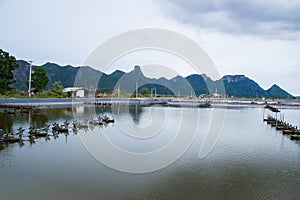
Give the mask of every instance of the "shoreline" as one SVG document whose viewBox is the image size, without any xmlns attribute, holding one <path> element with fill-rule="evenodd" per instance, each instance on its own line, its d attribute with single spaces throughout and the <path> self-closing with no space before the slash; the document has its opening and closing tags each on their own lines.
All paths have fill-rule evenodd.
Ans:
<svg viewBox="0 0 300 200">
<path fill-rule="evenodd" d="M 19 106 L 40 108 L 56 106 L 88 105 L 115 105 L 119 104 L 128 105 L 137 105 L 150 106 L 154 102 L 158 103 L 169 102 L 170 105 L 177 105 L 181 107 L 187 107 L 185 106 L 191 107 L 208 102 L 211 104 L 210 108 L 234 108 L 238 107 L 253 108 L 263 108 L 266 104 L 271 105 L 280 109 L 300 109 L 300 100 L 276 100 L 258 101 L 254 101 L 250 99 L 239 98 L 231 99 L 214 99 L 210 98 L 200 99 L 174 98 L 77 98 L 73 99 L 65 98 L 49 98 L 51 99 L 43 98 L 28 98 L 26 99 L 22 98 L 18 98 L 6 99 L 0 98 L 0 107 L 4 108 L 10 105 L 15 106 Z"/>
</svg>

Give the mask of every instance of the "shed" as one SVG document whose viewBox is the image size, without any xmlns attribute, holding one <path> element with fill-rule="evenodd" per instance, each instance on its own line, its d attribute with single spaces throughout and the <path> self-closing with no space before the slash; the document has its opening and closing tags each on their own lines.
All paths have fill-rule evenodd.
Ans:
<svg viewBox="0 0 300 200">
<path fill-rule="evenodd" d="M 64 88 L 63 92 L 72 92 L 72 97 L 79 98 L 89 97 L 88 96 L 89 91 L 86 88 L 82 87 L 66 87 L 68 88 Z"/>
</svg>

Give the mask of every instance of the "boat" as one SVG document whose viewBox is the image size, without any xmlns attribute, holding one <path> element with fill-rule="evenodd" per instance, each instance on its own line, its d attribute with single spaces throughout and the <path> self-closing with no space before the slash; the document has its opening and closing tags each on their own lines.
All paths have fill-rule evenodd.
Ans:
<svg viewBox="0 0 300 200">
<path fill-rule="evenodd" d="M 48 132 L 50 125 L 46 125 L 45 127 L 38 129 L 32 127 L 32 125 L 29 129 L 29 133 L 28 131 L 30 137 L 34 136 L 37 137 L 44 137 L 48 135 Z"/>
<path fill-rule="evenodd" d="M 208 101 L 204 102 L 169 102 L 166 104 L 170 107 L 187 107 L 206 108 L 211 107 L 211 103 Z"/>
<path fill-rule="evenodd" d="M 282 125 L 278 125 L 277 127 L 276 125 L 276 130 L 284 130 L 286 127 Z"/>
<path fill-rule="evenodd" d="M 274 122 L 276 120 L 272 118 L 266 118 L 264 119 L 263 120 L 263 121 L 268 122 Z"/>
<path fill-rule="evenodd" d="M 2 139 L 1 141 L 9 143 L 14 143 L 22 141 L 21 140 L 21 138 L 11 137 L 10 138 Z"/>
<path fill-rule="evenodd" d="M 48 132 L 37 132 L 33 133 L 29 133 L 31 134 L 29 136 L 33 137 L 31 136 L 40 137 L 44 137 L 48 135 Z"/>
<path fill-rule="evenodd" d="M 295 133 L 295 131 L 289 129 L 287 130 L 283 130 L 283 134 L 287 134 L 290 135 Z"/>
<path fill-rule="evenodd" d="M 52 132 L 64 133 L 68 133 L 68 128 L 63 125 L 59 126 L 59 124 L 55 123 L 54 123 L 52 128 Z"/>
<path fill-rule="evenodd" d="M 270 110 L 270 111 L 278 113 L 276 112 L 280 112 L 279 109 L 276 108 L 272 106 L 268 105 L 266 105 L 265 108 Z"/>
<path fill-rule="evenodd" d="M 157 105 L 165 105 L 169 104 L 165 101 L 154 101 L 149 103 L 150 106 Z"/>
<path fill-rule="evenodd" d="M 1 138 L 0 139 L 2 142 L 11 143 L 19 142 L 23 139 L 20 137 L 15 137 L 14 134 L 3 134 L 3 137 Z"/>
<path fill-rule="evenodd" d="M 208 102 L 200 103 L 199 102 L 198 107 L 203 108 L 211 107 L 211 103 L 207 101 Z"/>
<path fill-rule="evenodd" d="M 110 119 L 108 116 L 104 116 L 103 118 L 102 116 L 102 122 L 106 123 L 106 124 L 110 123 L 114 123 L 114 119 Z"/>
<path fill-rule="evenodd" d="M 291 140 L 300 140 L 300 135 L 298 134 L 293 134 L 295 135 L 291 135 Z"/>
</svg>

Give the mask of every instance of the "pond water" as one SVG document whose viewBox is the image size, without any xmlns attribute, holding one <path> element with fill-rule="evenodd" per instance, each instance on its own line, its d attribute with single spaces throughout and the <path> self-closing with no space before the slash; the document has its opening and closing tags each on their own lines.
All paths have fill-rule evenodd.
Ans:
<svg viewBox="0 0 300 200">
<path fill-rule="evenodd" d="M 237 108 L 227 109 L 224 121 L 218 121 L 223 128 L 215 146 L 205 158 L 199 158 L 199 150 L 210 128 L 213 119 L 213 114 L 224 113 L 224 108 L 204 108 L 200 109 L 186 108 L 123 106 L 113 109 L 109 106 L 79 106 L 42 109 L 35 113 L 8 115 L 0 112 L 0 127 L 6 132 L 14 130 L 21 126 L 27 129 L 30 124 L 36 127 L 41 127 L 46 123 L 51 124 L 55 122 L 62 123 L 66 120 L 71 122 L 76 119 L 80 121 L 98 116 L 106 115 L 115 119 L 115 123 L 104 127 L 97 126 L 84 130 L 80 130 L 76 133 L 71 130 L 68 134 L 60 134 L 58 138 L 47 140 L 43 138 L 36 139 L 34 144 L 25 141 L 22 147 L 18 143 L 5 146 L 0 152 L 0 199 L 169 199 L 299 199 L 300 193 L 300 144 L 276 130 L 262 121 L 264 112 L 262 108 Z M 114 169 L 106 163 L 101 162 L 91 151 L 90 141 L 98 141 L 103 135 L 118 147 L 133 153 L 153 152 L 162 148 L 175 138 L 182 124 L 185 111 L 191 119 L 186 122 L 189 128 L 194 126 L 194 119 L 199 117 L 197 130 L 189 146 L 178 159 L 162 168 L 148 173 L 128 173 Z M 300 127 L 300 110 L 284 109 L 283 112 L 286 120 Z M 132 129 L 139 130 L 142 138 L 130 135 Z M 113 152 L 99 152 L 115 158 Z M 124 158 L 122 162 L 130 166 L 131 160 Z M 143 135 L 147 129 L 149 135 Z M 191 130 L 187 129 L 187 136 Z"/>
</svg>

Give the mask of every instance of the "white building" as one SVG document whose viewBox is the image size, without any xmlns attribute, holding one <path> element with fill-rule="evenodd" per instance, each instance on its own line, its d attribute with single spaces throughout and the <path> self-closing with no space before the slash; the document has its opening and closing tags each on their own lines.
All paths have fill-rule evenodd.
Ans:
<svg viewBox="0 0 300 200">
<path fill-rule="evenodd" d="M 68 88 L 64 88 L 63 92 L 72 92 L 72 97 L 79 98 L 83 98 L 88 96 L 88 90 L 82 87 L 66 87 Z"/>
<path fill-rule="evenodd" d="M 213 95 L 214 98 L 221 98 L 223 96 L 221 94 L 215 93 Z"/>
</svg>

